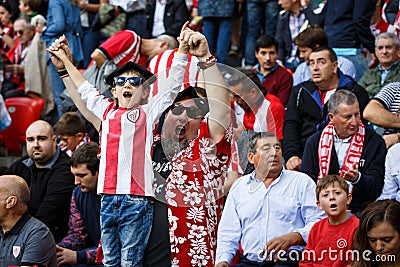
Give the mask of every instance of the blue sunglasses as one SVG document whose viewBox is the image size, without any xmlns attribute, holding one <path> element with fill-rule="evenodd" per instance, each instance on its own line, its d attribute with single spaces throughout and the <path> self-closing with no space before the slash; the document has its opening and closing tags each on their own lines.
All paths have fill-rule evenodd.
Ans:
<svg viewBox="0 0 400 267">
<path fill-rule="evenodd" d="M 130 85 L 135 86 L 140 86 L 143 82 L 143 78 L 139 77 L 126 77 L 116 76 L 118 77 L 114 77 L 114 82 L 116 86 L 123 86 L 128 80 L 130 84 Z"/>
</svg>

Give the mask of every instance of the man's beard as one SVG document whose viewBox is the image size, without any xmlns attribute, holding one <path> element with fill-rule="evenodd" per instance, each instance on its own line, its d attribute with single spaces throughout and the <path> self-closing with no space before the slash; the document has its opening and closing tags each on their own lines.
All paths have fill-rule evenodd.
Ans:
<svg viewBox="0 0 400 267">
<path fill-rule="evenodd" d="M 181 142 L 180 142 L 177 140 L 170 138 L 163 138 L 162 136 L 161 141 L 161 142 L 164 153 L 168 159 L 168 160 L 172 160 L 173 157 L 178 153 L 183 150 L 187 148 L 189 144 L 189 141 L 186 139 Z"/>
</svg>

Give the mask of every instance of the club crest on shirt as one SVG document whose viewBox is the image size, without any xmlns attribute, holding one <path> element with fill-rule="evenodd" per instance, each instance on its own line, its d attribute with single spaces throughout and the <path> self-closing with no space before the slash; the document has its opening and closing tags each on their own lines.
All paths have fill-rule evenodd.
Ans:
<svg viewBox="0 0 400 267">
<path fill-rule="evenodd" d="M 136 123 L 138 120 L 140 116 L 140 110 L 138 108 L 134 108 L 136 109 L 133 109 L 127 113 L 127 116 L 128 120 L 134 123 Z"/>
<path fill-rule="evenodd" d="M 13 246 L 13 256 L 16 258 L 19 256 L 21 248 L 20 246 Z"/>
</svg>

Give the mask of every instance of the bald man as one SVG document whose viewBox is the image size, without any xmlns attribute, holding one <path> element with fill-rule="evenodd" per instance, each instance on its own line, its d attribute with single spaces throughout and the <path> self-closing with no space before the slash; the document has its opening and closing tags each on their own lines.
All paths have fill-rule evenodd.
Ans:
<svg viewBox="0 0 400 267">
<path fill-rule="evenodd" d="M 18 176 L 12 175 L 4 175 L 0 177 L 0 224 L 1 228 L 0 235 L 0 267 L 15 266 L 46 266 L 48 267 L 57 266 L 56 251 L 56 247 L 54 239 L 48 227 L 40 221 L 35 218 L 31 217 L 27 211 L 30 194 L 28 186 L 24 179 Z"/>
<path fill-rule="evenodd" d="M 26 182 L 30 189 L 31 198 L 28 204 L 28 210 L 29 214 L 44 222 L 50 229 L 56 241 L 59 242 L 66 235 L 68 227 L 68 220 L 70 201 L 74 185 L 74 177 L 70 171 L 69 158 L 67 154 L 61 151 L 56 142 L 56 137 L 50 124 L 44 121 L 40 120 L 31 124 L 26 131 L 26 141 L 27 155 L 22 157 L 12 164 L 5 174 L 12 174 L 21 176 Z"/>
</svg>

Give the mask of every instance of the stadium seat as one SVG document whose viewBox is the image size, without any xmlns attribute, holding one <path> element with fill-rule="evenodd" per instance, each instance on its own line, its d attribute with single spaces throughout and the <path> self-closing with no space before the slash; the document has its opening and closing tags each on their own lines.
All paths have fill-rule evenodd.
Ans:
<svg viewBox="0 0 400 267">
<path fill-rule="evenodd" d="M 40 115 L 45 103 L 44 99 L 40 98 L 18 97 L 10 98 L 5 100 L 5 104 L 10 115 L 12 120 L 11 125 L 2 131 L 0 131 L 0 142 L 4 143 L 9 153 L 17 154 L 21 155 L 23 153 L 22 146 L 26 144 L 26 138 L 25 134 L 26 130 L 31 123 L 35 121 L 40 119 Z"/>
</svg>

